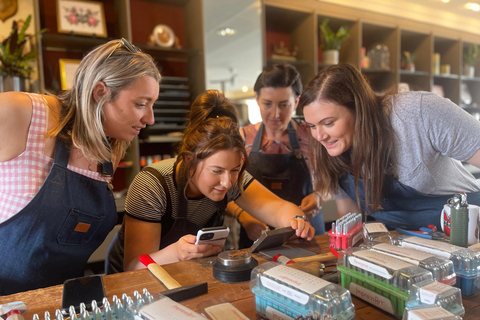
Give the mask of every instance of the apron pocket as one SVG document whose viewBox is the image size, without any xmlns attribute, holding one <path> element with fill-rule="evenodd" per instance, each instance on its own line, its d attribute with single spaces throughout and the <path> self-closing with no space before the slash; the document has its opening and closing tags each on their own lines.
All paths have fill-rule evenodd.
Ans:
<svg viewBox="0 0 480 320">
<path fill-rule="evenodd" d="M 57 241 L 59 244 L 70 245 L 83 245 L 87 243 L 92 237 L 96 232 L 100 225 L 104 219 L 104 216 L 96 216 L 81 212 L 75 209 L 71 209 L 57 236 Z"/>
<path fill-rule="evenodd" d="M 290 178 L 288 177 L 278 177 L 280 178 L 263 176 L 263 180 L 262 183 L 271 191 L 279 197 L 285 200 L 289 201 L 293 201 L 291 195 L 292 190 L 290 190 Z"/>
</svg>

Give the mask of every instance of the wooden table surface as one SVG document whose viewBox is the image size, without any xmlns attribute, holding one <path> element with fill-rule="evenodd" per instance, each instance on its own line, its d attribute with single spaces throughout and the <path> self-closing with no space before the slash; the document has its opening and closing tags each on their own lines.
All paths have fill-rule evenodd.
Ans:
<svg viewBox="0 0 480 320">
<path fill-rule="evenodd" d="M 208 281 L 208 293 L 182 302 L 182 304 L 196 311 L 199 304 L 204 301 L 222 297 L 229 301 L 250 319 L 261 319 L 256 315 L 254 298 L 250 290 L 249 281 L 233 284 L 225 283 L 218 281 L 213 278 L 211 265 L 216 257 L 211 257 L 189 261 L 185 261 L 163 266 L 168 273 L 182 285 L 188 285 Z M 165 286 L 152 275 L 147 269 L 105 276 L 104 282 L 107 298 L 111 303 L 113 294 L 121 297 L 122 293 L 126 293 L 133 298 L 133 293 L 136 289 L 140 294 L 144 287 L 152 294 L 166 290 Z M 16 301 L 22 301 L 27 305 L 27 310 L 24 314 L 25 320 L 29 320 L 37 313 L 43 320 L 45 311 L 49 311 L 53 320 L 55 316 L 55 310 L 60 308 L 62 296 L 62 285 L 52 287 L 24 292 L 7 296 L 0 296 L 0 304 Z M 357 298 L 352 296 L 356 311 L 356 319 L 370 320 L 375 319 L 395 319 L 393 316 Z M 290 242 L 290 244 L 318 253 L 329 253 L 327 235 L 322 235 L 309 242 L 298 240 Z M 463 296 L 463 303 L 466 310 L 465 320 L 480 319 L 480 293 L 470 297 Z M 260 254 L 254 256 L 260 263 L 266 262 L 265 255 Z"/>
</svg>

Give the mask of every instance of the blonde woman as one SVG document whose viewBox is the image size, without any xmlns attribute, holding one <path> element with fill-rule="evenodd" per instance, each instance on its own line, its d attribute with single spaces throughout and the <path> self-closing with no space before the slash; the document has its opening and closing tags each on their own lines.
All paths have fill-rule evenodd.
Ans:
<svg viewBox="0 0 480 320">
<path fill-rule="evenodd" d="M 0 294 L 8 294 L 58 284 L 69 278 L 83 276 L 83 270 L 89 256 L 100 245 L 116 223 L 117 215 L 111 187 L 111 178 L 128 145 L 145 125 L 154 123 L 152 106 L 158 95 L 160 75 L 151 57 L 123 39 L 111 41 L 94 49 L 82 61 L 76 73 L 73 88 L 56 96 L 14 92 L 0 94 L 0 192 L 0 250 L 5 258 L 0 269 Z"/>
</svg>

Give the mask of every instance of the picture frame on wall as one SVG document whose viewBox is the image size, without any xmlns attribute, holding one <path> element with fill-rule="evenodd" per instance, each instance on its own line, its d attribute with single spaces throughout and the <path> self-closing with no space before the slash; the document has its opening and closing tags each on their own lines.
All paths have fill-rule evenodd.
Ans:
<svg viewBox="0 0 480 320">
<path fill-rule="evenodd" d="M 59 59 L 61 90 L 67 90 L 72 88 L 73 86 L 75 74 L 78 67 L 81 61 L 82 60 L 74 59 Z"/>
<path fill-rule="evenodd" d="M 105 38 L 107 37 L 107 33 L 104 9 L 102 2 L 81 0 L 57 0 L 57 29 L 59 33 L 64 33 Z"/>
</svg>

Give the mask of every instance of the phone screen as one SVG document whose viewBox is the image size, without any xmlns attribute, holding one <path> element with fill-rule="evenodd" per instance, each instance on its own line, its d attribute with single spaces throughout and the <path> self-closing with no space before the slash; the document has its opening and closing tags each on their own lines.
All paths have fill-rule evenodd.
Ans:
<svg viewBox="0 0 480 320">
<path fill-rule="evenodd" d="M 68 314 L 70 306 L 74 306 L 77 313 L 80 313 L 79 307 L 81 302 L 85 303 L 87 310 L 91 311 L 91 302 L 95 299 L 100 308 L 103 304 L 103 299 L 105 296 L 104 286 L 102 276 L 98 275 L 90 276 L 66 280 L 63 285 L 62 313 Z"/>
</svg>

